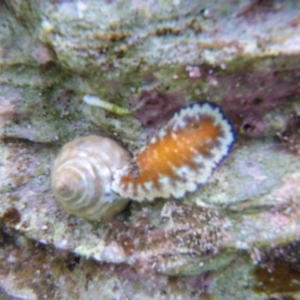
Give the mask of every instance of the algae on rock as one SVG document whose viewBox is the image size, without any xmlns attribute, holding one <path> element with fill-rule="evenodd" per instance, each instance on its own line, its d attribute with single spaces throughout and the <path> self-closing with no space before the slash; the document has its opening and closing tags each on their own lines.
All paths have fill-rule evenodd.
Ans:
<svg viewBox="0 0 300 300">
<path fill-rule="evenodd" d="M 0 292 L 8 297 L 20 298 L 19 286 L 12 282 L 12 276 L 20 283 L 26 299 L 40 299 L 46 296 L 55 299 L 83 298 L 102 299 L 148 299 L 155 292 L 155 299 L 197 299 L 201 296 L 213 299 L 264 299 L 272 297 L 296 296 L 299 289 L 290 277 L 286 281 L 294 287 L 271 289 L 265 268 L 274 273 L 274 280 L 280 281 L 279 271 L 286 272 L 292 268 L 297 280 L 300 271 L 298 267 L 299 199 L 300 195 L 299 154 L 300 34 L 300 6 L 298 1 L 141 1 L 43 0 L 9 1 L 1 0 L 0 5 L 0 157 L 0 217 L 2 228 L 0 255 L 4 262 L 0 277 Z M 219 105 L 233 125 L 236 133 L 236 142 L 231 153 L 215 172 L 207 184 L 178 202 L 158 200 L 152 203 L 131 203 L 126 210 L 114 219 L 101 223 L 91 223 L 73 216 L 68 216 L 56 202 L 50 189 L 50 173 L 54 158 L 63 144 L 77 136 L 95 133 L 113 136 L 134 153 L 170 116 L 176 108 L 198 101 L 208 101 Z M 101 108 L 92 107 L 82 101 L 85 94 L 100 98 L 108 103 L 135 112 L 130 115 L 119 115 Z M 38 274 L 43 274 L 47 280 L 40 280 Z M 30 274 L 34 272 L 38 275 L 33 279 Z"/>
</svg>

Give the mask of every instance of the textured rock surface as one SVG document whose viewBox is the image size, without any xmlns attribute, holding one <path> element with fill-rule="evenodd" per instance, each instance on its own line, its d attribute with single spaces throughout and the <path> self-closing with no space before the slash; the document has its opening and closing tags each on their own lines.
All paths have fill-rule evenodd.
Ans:
<svg viewBox="0 0 300 300">
<path fill-rule="evenodd" d="M 299 252 L 300 148 L 299 121 L 300 65 L 299 61 L 300 6 L 298 1 L 241 1 L 175 1 L 14 1 L 2 1 L 0 5 L 0 194 L 1 245 L 0 294 L 3 299 L 69 299 L 78 296 L 83 299 L 151 299 L 155 289 L 155 299 L 202 299 L 299 299 Z M 93 223 L 68 215 L 56 202 L 50 189 L 50 172 L 54 159 L 62 145 L 76 136 L 92 133 L 110 134 L 134 152 L 181 106 L 195 101 L 210 101 L 219 105 L 234 126 L 237 140 L 231 153 L 215 172 L 207 184 L 180 201 L 158 200 L 153 203 L 132 203 L 116 218 Z M 81 102 L 84 94 L 94 95 L 109 103 L 128 109 L 140 108 L 131 115 L 119 115 Z"/>
</svg>

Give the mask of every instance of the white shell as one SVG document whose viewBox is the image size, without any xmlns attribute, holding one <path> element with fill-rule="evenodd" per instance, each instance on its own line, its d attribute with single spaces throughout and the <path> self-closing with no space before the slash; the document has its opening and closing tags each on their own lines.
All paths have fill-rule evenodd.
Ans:
<svg viewBox="0 0 300 300">
<path fill-rule="evenodd" d="M 111 190 L 111 183 L 113 175 L 119 169 L 129 166 L 131 158 L 129 152 L 112 139 L 94 135 L 84 137 L 80 137 L 66 144 L 62 149 L 55 161 L 51 176 L 52 186 L 52 190 L 57 200 L 64 208 L 68 213 L 76 215 L 89 220 L 100 220 L 101 217 L 109 217 L 118 213 L 124 209 L 129 200 L 122 198 Z"/>
</svg>

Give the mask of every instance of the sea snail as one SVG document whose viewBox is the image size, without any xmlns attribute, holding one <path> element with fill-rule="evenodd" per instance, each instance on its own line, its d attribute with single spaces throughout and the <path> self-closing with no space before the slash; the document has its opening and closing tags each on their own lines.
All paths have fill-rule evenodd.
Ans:
<svg viewBox="0 0 300 300">
<path fill-rule="evenodd" d="M 55 161 L 51 177 L 52 190 L 56 199 L 64 208 L 68 213 L 77 215 L 88 220 L 99 220 L 104 216 L 112 216 L 123 210 L 127 204 L 129 200 L 121 197 L 111 190 L 112 175 L 119 169 L 130 165 L 131 156 L 129 152 L 112 139 L 94 135 L 80 137 L 75 139 L 64 146 Z"/>
<path fill-rule="evenodd" d="M 202 184 L 207 181 L 216 167 L 229 152 L 234 141 L 234 133 L 231 125 L 217 106 L 209 103 L 196 103 L 180 109 L 167 124 L 159 130 L 157 134 L 132 158 L 128 152 L 112 139 L 93 135 L 79 138 L 65 145 L 55 162 L 52 174 L 52 188 L 56 198 L 68 212 L 92 220 L 97 220 L 103 216 L 112 216 L 122 210 L 129 200 L 141 201 L 146 200 L 151 201 L 158 197 L 166 198 L 170 197 L 179 198 L 184 196 L 186 192 L 193 192 Z"/>
</svg>

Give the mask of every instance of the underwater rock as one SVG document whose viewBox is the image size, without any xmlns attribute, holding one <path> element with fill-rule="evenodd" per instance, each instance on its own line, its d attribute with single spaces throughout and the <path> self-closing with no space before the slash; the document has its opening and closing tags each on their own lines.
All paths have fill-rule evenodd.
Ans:
<svg viewBox="0 0 300 300">
<path fill-rule="evenodd" d="M 299 58 L 300 8 L 296 1 L 205 1 L 199 2 L 161 1 L 81 1 L 73 0 L 11 1 L 1 0 L 0 5 L 0 69 L 0 137 L 1 227 L 9 239 L 1 239 L 2 270 L 0 276 L 0 292 L 6 297 L 36 299 L 48 298 L 59 299 L 81 298 L 102 299 L 177 299 L 270 299 L 298 297 L 297 282 L 290 277 L 283 283 L 294 286 L 284 291 L 283 284 L 271 289 L 273 273 L 276 284 L 281 279 L 279 273 L 287 274 L 292 266 L 297 269 L 300 254 L 289 246 L 299 239 L 300 197 L 299 150 Z M 173 204 L 172 199 L 158 199 L 150 203 L 130 203 L 127 209 L 112 218 L 93 223 L 67 214 L 54 198 L 50 183 L 50 170 L 60 147 L 75 137 L 90 134 L 110 134 L 127 147 L 134 155 L 166 124 L 174 110 L 200 101 L 207 101 L 220 107 L 236 132 L 236 142 L 227 158 L 215 171 L 205 185 L 193 193 L 188 193 L 168 211 L 165 201 Z M 81 100 L 86 93 L 104 101 L 104 107 L 91 107 Z M 119 115 L 105 106 L 127 112 L 140 108 L 131 115 Z M 274 262 L 274 258 L 283 259 L 281 263 Z M 35 245 L 30 248 L 25 240 Z M 166 106 L 168 111 L 159 113 Z"/>
</svg>

